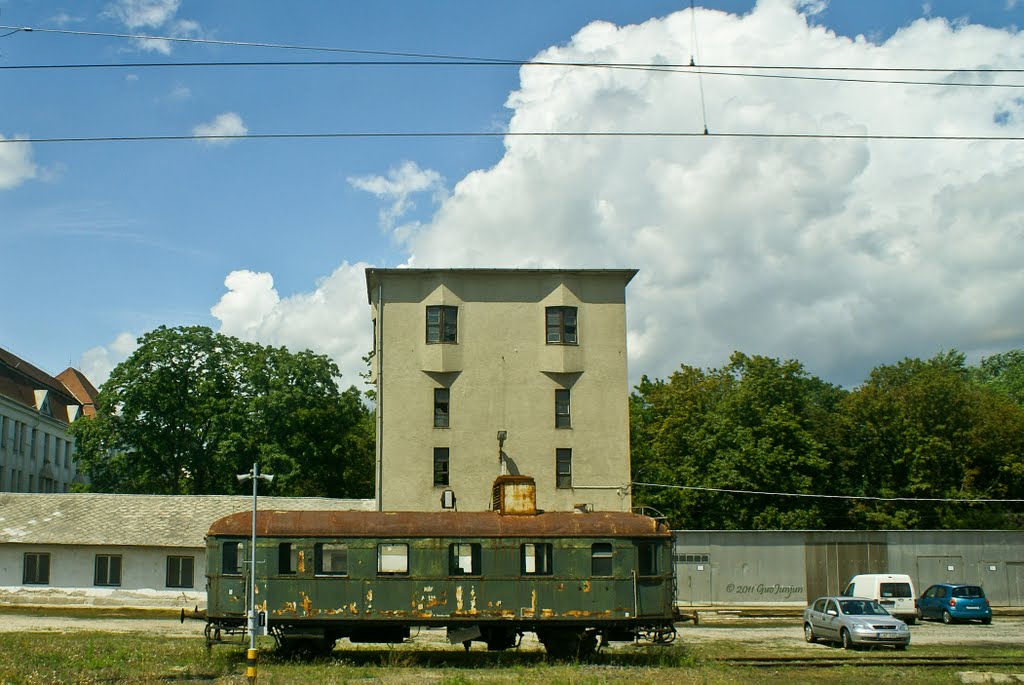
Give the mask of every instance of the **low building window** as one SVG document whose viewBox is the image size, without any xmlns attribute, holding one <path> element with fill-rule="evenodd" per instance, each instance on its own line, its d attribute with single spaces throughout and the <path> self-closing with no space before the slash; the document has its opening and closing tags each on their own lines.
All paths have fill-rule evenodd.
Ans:
<svg viewBox="0 0 1024 685">
<path fill-rule="evenodd" d="M 570 344 L 574 345 L 578 343 L 577 328 L 577 307 L 554 306 L 546 308 L 546 344 Z"/>
<path fill-rule="evenodd" d="M 194 588 L 194 558 L 191 556 L 167 556 L 167 563 L 166 586 L 170 588 Z"/>
<path fill-rule="evenodd" d="M 558 448 L 556 451 L 556 487 L 560 489 L 572 488 L 572 450 L 568 448 Z"/>
<path fill-rule="evenodd" d="M 446 388 L 434 388 L 434 428 L 449 428 L 449 390 Z"/>
<path fill-rule="evenodd" d="M 378 545 L 378 575 L 408 575 L 408 545 L 404 543 L 383 543 Z"/>
<path fill-rule="evenodd" d="M 37 584 L 44 585 L 49 584 L 50 553 L 27 553 L 24 555 L 23 584 Z"/>
<path fill-rule="evenodd" d="M 95 556 L 95 569 L 94 584 L 97 586 L 121 586 L 121 575 L 122 557 L 119 555 L 104 555 L 103 554 Z"/>
<path fill-rule="evenodd" d="M 222 562 L 221 569 L 223 574 L 230 575 L 240 575 L 243 567 L 243 544 L 238 541 L 229 541 L 222 544 Z"/>
<path fill-rule="evenodd" d="M 317 543 L 314 548 L 316 575 L 337 575 L 342 576 L 347 575 L 347 545 L 336 543 Z"/>
<path fill-rule="evenodd" d="M 611 543 L 594 543 L 592 546 L 592 576 L 609 576 L 613 575 L 613 552 Z"/>
<path fill-rule="evenodd" d="M 525 575 L 552 575 L 552 544 L 548 543 L 526 543 L 521 546 L 521 572 Z"/>
<path fill-rule="evenodd" d="M 441 486 L 445 487 L 449 485 L 449 478 L 450 474 L 449 467 L 449 448 L 435 447 L 433 451 L 433 482 L 435 486 Z"/>
<path fill-rule="evenodd" d="M 457 335 L 458 307 L 452 306 L 435 305 L 426 307 L 426 340 L 427 344 L 442 343 L 457 343 Z"/>
<path fill-rule="evenodd" d="M 454 576 L 469 575 L 481 575 L 481 545 L 477 543 L 456 543 L 450 545 L 449 564 L 449 574 Z"/>
</svg>

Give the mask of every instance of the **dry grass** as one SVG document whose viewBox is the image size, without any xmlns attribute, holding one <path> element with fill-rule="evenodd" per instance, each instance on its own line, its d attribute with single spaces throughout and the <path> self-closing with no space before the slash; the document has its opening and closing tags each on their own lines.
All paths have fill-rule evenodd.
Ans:
<svg viewBox="0 0 1024 685">
<path fill-rule="evenodd" d="M 612 683 L 676 684 L 805 683 L 951 682 L 957 669 L 886 665 L 889 652 L 869 654 L 878 665 L 822 668 L 776 666 L 759 668 L 725 663 L 742 649 L 745 656 L 784 656 L 776 650 L 750 650 L 747 646 L 719 640 L 712 644 L 648 648 L 628 646 L 601 653 L 591 663 L 551 663 L 540 650 L 489 652 L 476 648 L 468 653 L 457 647 L 418 649 L 415 644 L 395 648 L 342 646 L 329 657 L 308 661 L 288 660 L 268 650 L 260 653 L 259 683 L 391 683 L 415 685 L 447 685 L 531 683 L 549 685 L 582 685 Z M 240 645 L 219 645 L 208 653 L 202 639 L 186 638 L 161 639 L 159 635 L 77 632 L 73 633 L 5 633 L 0 643 L 0 683 L 137 683 L 170 682 L 245 683 L 245 648 Z M 956 650 L 962 657 L 987 656 L 1016 657 L 1024 670 L 1024 654 L 1019 647 L 989 647 L 979 648 L 963 647 Z M 937 656 L 950 656 L 948 648 L 933 648 Z M 842 650 L 829 650 L 823 656 L 843 655 Z M 933 650 L 914 650 L 914 655 L 926 656 Z"/>
</svg>

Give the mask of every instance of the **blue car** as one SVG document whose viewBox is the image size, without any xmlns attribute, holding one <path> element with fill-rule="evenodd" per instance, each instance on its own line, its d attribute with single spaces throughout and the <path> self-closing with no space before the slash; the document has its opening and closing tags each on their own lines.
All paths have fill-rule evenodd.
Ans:
<svg viewBox="0 0 1024 685">
<path fill-rule="evenodd" d="M 976 585 L 953 583 L 934 584 L 924 592 L 918 601 L 918 605 L 922 619 L 930 618 L 940 620 L 947 624 L 956 622 L 977 620 L 984 624 L 990 624 L 992 619 L 992 611 L 983 589 Z"/>
</svg>

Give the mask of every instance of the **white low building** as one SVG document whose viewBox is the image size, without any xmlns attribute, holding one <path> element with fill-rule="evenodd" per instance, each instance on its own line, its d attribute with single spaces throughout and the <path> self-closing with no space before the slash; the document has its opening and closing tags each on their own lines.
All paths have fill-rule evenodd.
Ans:
<svg viewBox="0 0 1024 685">
<path fill-rule="evenodd" d="M 0 493 L 0 604 L 66 605 L 205 608 L 206 598 L 205 536 L 212 522 L 227 514 L 252 510 L 252 496 L 175 496 L 78 493 L 56 494 Z M 319 498 L 258 497 L 259 510 L 374 510 L 374 501 Z"/>
</svg>

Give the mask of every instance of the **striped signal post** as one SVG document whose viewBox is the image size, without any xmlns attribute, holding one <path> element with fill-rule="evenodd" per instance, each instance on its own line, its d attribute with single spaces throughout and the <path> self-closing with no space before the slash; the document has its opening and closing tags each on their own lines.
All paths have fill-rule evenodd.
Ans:
<svg viewBox="0 0 1024 685">
<path fill-rule="evenodd" d="M 254 463 L 251 472 L 237 475 L 237 480 L 241 483 L 251 480 L 253 484 L 252 489 L 253 504 L 252 509 L 252 529 L 250 555 L 250 583 L 247 589 L 247 609 L 248 628 L 250 635 L 250 646 L 247 652 L 247 665 L 246 676 L 250 684 L 255 684 L 257 677 L 257 652 L 256 645 L 257 623 L 256 592 L 256 553 L 257 521 L 257 499 L 258 481 L 262 479 L 269 483 L 273 481 L 274 476 L 269 474 L 260 474 L 258 467 L 258 463 Z"/>
</svg>

